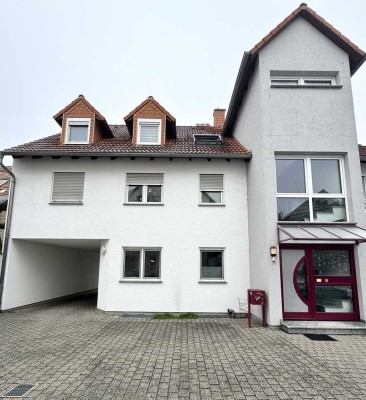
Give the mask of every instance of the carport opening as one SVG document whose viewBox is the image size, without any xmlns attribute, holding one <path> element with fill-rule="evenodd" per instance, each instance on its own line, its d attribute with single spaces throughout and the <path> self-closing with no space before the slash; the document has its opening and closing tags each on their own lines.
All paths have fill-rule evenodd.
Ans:
<svg viewBox="0 0 366 400">
<path fill-rule="evenodd" d="M 21 307 L 38 303 L 59 300 L 64 300 L 86 297 L 97 306 L 97 302 L 99 275 L 99 268 L 101 256 L 101 247 L 105 246 L 106 240 L 68 239 L 12 239 L 11 255 L 7 270 L 6 285 L 4 293 L 3 310 Z"/>
</svg>

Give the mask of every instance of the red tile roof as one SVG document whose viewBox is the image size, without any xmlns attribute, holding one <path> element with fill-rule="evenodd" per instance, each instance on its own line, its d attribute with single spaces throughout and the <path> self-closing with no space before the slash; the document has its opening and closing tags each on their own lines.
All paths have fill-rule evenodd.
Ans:
<svg viewBox="0 0 366 400">
<path fill-rule="evenodd" d="M 130 113 L 124 117 L 125 122 L 126 121 L 132 117 L 135 113 L 150 101 L 154 103 L 173 123 L 175 120 L 175 119 L 165 108 L 161 106 L 161 104 L 156 101 L 153 96 L 149 96 L 149 97 L 136 107 Z"/>
<path fill-rule="evenodd" d="M 250 157 L 251 153 L 234 138 L 223 138 L 223 145 L 195 145 L 193 134 L 217 134 L 222 132 L 211 128 L 186 126 L 181 126 L 177 127 L 177 135 L 176 139 L 168 139 L 165 145 L 133 145 L 130 135 L 125 125 L 109 125 L 114 136 L 113 138 L 106 138 L 95 144 L 87 145 L 64 145 L 60 143 L 60 134 L 58 134 L 7 149 L 2 152 L 3 154 L 16 156 L 31 155 L 56 155 L 71 156 L 89 155 L 141 156 L 155 156 L 180 157 L 184 156 L 201 157 L 243 158 Z"/>
<path fill-rule="evenodd" d="M 360 145 L 358 145 L 359 149 L 359 153 L 361 157 L 366 157 L 366 146 L 358 144 Z"/>
<path fill-rule="evenodd" d="M 88 102 L 83 95 L 79 95 L 78 97 L 61 110 L 56 114 L 52 117 L 57 121 L 62 117 L 64 113 L 78 102 L 81 101 L 90 109 L 93 111 L 99 120 L 104 121 L 105 117 Z"/>
</svg>

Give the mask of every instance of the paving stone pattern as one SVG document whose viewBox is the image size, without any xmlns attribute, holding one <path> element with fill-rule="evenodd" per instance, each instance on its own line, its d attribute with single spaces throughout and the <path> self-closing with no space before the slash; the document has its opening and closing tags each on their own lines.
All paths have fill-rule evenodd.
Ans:
<svg viewBox="0 0 366 400">
<path fill-rule="evenodd" d="M 97 311 L 94 298 L 56 303 L 0 314 L 0 395 L 20 383 L 37 385 L 25 398 L 42 399 L 262 399 L 366 399 L 366 336 L 335 336 L 338 342 L 314 342 L 302 335 L 289 335 L 277 329 L 261 328 L 259 324 L 248 330 L 246 320 L 214 319 L 203 318 L 196 320 L 155 320 L 144 318 L 122 318 Z"/>
</svg>

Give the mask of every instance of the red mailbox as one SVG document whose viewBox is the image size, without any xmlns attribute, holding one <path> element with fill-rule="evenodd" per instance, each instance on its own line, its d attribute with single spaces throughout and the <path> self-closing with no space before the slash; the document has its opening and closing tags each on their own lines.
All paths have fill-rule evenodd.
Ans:
<svg viewBox="0 0 366 400">
<path fill-rule="evenodd" d="M 265 292 L 264 290 L 256 289 L 248 289 L 248 323 L 249 329 L 251 326 L 251 305 L 261 305 L 262 307 L 262 324 L 264 328 L 266 326 L 265 311 L 266 302 L 265 299 Z"/>
</svg>

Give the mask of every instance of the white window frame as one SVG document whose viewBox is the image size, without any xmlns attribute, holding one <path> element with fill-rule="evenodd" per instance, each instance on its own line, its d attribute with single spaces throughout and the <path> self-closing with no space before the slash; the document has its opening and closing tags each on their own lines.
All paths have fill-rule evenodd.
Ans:
<svg viewBox="0 0 366 400">
<path fill-rule="evenodd" d="M 162 279 L 162 251 L 162 247 L 133 247 L 129 246 L 122 248 L 122 272 L 121 281 L 159 281 Z M 143 276 L 145 272 L 145 251 L 159 251 L 160 255 L 159 264 L 159 277 L 154 278 L 150 277 L 146 278 Z M 127 251 L 139 251 L 140 255 L 139 277 L 125 277 L 125 257 Z"/>
<path fill-rule="evenodd" d="M 225 279 L 225 248 L 223 247 L 200 247 L 199 250 L 199 281 L 218 282 L 223 282 Z M 202 253 L 205 252 L 222 252 L 222 277 L 220 278 L 206 278 L 202 277 Z"/>
<path fill-rule="evenodd" d="M 137 144 L 146 145 L 160 145 L 161 143 L 161 138 L 162 120 L 160 119 L 152 119 L 138 118 L 137 123 Z M 159 128 L 158 131 L 158 142 L 141 142 L 140 138 L 141 132 L 141 126 L 145 123 L 152 123 L 157 124 Z"/>
<path fill-rule="evenodd" d="M 200 173 L 199 176 L 198 186 L 199 194 L 199 200 L 198 202 L 199 206 L 221 206 L 225 205 L 224 201 L 225 181 L 225 174 L 221 173 Z M 221 190 L 201 190 L 201 183 L 200 185 L 201 179 L 201 175 L 222 175 L 223 177 L 223 189 Z M 202 202 L 202 192 L 220 192 L 221 194 L 221 202 L 219 203 L 208 203 Z"/>
<path fill-rule="evenodd" d="M 125 195 L 125 199 L 126 199 L 124 204 L 137 205 L 162 205 L 164 204 L 164 200 L 163 196 L 164 192 L 164 184 L 152 184 L 132 185 L 126 183 Z M 147 200 L 148 188 L 150 186 L 160 186 L 161 188 L 161 201 L 159 202 L 148 202 Z M 142 201 L 140 202 L 130 202 L 129 199 L 129 186 L 142 186 Z M 125 182 L 127 182 L 127 174 L 126 173 Z"/>
<path fill-rule="evenodd" d="M 307 76 L 272 76 L 270 77 L 271 81 L 271 85 L 274 86 L 278 86 L 281 84 L 277 83 L 273 83 L 273 81 L 287 81 L 291 80 L 291 81 L 295 80 L 299 83 L 296 85 L 290 84 L 289 87 L 294 86 L 310 86 L 313 84 L 308 84 L 304 82 L 308 80 L 317 81 L 330 81 L 332 85 L 317 85 L 315 86 L 323 87 L 327 87 L 336 85 L 336 78 L 334 77 L 328 77 L 330 76 L 323 77 L 315 76 L 317 77 Z"/>
<path fill-rule="evenodd" d="M 275 160 L 285 159 L 286 160 L 293 160 L 297 159 L 304 160 L 305 184 L 305 193 L 277 193 L 277 173 L 275 173 L 276 187 L 276 199 L 281 198 L 305 198 L 309 199 L 309 208 L 310 218 L 309 222 L 318 222 L 313 220 L 313 198 L 341 198 L 345 200 L 345 206 L 346 222 L 349 221 L 347 192 L 343 157 L 331 156 L 311 156 L 289 155 L 276 155 Z M 311 160 L 333 160 L 331 159 L 340 161 L 339 162 L 342 193 L 313 193 L 310 189 L 312 186 L 312 181 Z M 328 223 L 326 222 L 318 221 L 321 223 Z M 328 222 L 331 224 L 337 222 Z M 281 223 L 285 221 L 277 221 Z"/>
<path fill-rule="evenodd" d="M 92 118 L 67 118 L 66 133 L 66 138 L 65 143 L 68 144 L 89 144 L 90 139 L 91 119 Z M 70 122 L 72 125 L 72 122 L 84 123 L 88 125 L 88 136 L 86 141 L 70 141 L 69 136 L 70 138 L 70 131 L 69 126 L 70 128 Z M 85 124 L 81 124 L 79 125 L 83 125 Z"/>
</svg>

